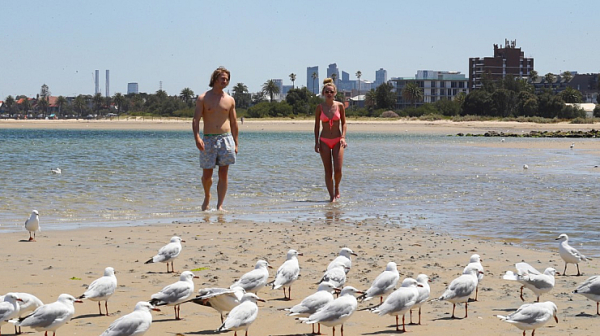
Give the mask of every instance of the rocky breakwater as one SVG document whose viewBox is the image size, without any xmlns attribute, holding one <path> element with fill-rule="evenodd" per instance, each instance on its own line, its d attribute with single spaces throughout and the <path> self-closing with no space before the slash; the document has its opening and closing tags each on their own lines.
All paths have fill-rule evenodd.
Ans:
<svg viewBox="0 0 600 336">
<path fill-rule="evenodd" d="M 489 137 L 515 137 L 538 138 L 600 138 L 600 130 L 593 129 L 586 131 L 563 131 L 559 130 L 555 131 L 534 131 L 519 133 L 509 133 L 493 131 L 488 131 L 482 134 L 458 133 L 457 136 Z"/>
</svg>

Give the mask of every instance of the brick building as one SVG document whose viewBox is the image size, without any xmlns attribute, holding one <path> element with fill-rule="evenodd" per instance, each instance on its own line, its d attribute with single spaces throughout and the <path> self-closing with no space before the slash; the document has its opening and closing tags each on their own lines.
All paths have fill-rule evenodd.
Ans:
<svg viewBox="0 0 600 336">
<path fill-rule="evenodd" d="M 534 58 L 524 58 L 524 53 L 521 49 L 516 47 L 516 41 L 511 41 L 505 40 L 505 46 L 500 46 L 494 43 L 494 56 L 481 58 L 469 58 L 469 89 L 479 89 L 482 85 L 482 79 L 485 77 L 490 80 L 500 80 L 509 75 L 516 77 L 528 77 L 531 71 L 534 70 Z"/>
</svg>

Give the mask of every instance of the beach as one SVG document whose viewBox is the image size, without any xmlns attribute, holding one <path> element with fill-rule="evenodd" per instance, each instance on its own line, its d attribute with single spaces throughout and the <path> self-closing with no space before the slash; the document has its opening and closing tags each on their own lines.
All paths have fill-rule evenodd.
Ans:
<svg viewBox="0 0 600 336">
<path fill-rule="evenodd" d="M 147 300 L 165 286 L 178 280 L 178 274 L 167 274 L 165 264 L 143 264 L 175 235 L 184 239 L 183 250 L 174 265 L 176 271 L 194 270 L 199 279 L 194 279 L 196 290 L 207 287 L 228 287 L 243 274 L 251 270 L 258 259 L 265 259 L 275 268 L 269 271 L 272 279 L 277 268 L 283 263 L 287 250 L 293 248 L 305 255 L 300 257 L 301 276 L 292 288 L 292 301 L 285 301 L 281 290 L 262 289 L 258 294 L 267 303 L 259 303 L 259 315 L 248 335 L 301 335 L 310 333 L 311 327 L 285 315 L 283 308 L 291 307 L 316 290 L 318 281 L 329 263 L 342 247 L 350 247 L 356 254 L 346 284 L 365 291 L 390 260 L 397 263 L 401 279 L 427 273 L 431 280 L 431 299 L 439 297 L 450 282 L 461 274 L 472 254 L 479 253 L 486 271 L 479 291 L 479 301 L 469 303 L 469 317 L 464 320 L 464 305 L 456 306 L 456 319 L 450 319 L 452 303 L 438 301 L 423 304 L 423 325 L 410 325 L 406 328 L 414 335 L 464 335 L 471 332 L 489 335 L 521 334 L 520 330 L 498 319 L 493 315 L 507 315 L 523 304 L 519 298 L 520 284 L 501 279 L 506 271 L 515 271 L 514 264 L 524 261 L 541 271 L 552 266 L 562 273 L 564 264 L 558 253 L 558 241 L 553 247 L 517 246 L 513 240 L 489 239 L 485 237 L 469 237 L 469 231 L 442 231 L 414 220 L 400 226 L 397 219 L 384 216 L 366 219 L 348 219 L 335 216 L 282 222 L 276 216 L 267 221 L 227 219 L 227 214 L 216 212 L 198 213 L 191 221 L 163 221 L 132 225 L 127 222 L 115 227 L 87 227 L 68 230 L 45 230 L 37 234 L 37 242 L 27 242 L 27 231 L 2 233 L 3 243 L 1 247 L 5 267 L 0 278 L 3 284 L 2 292 L 27 292 L 37 296 L 46 303 L 53 302 L 61 292 L 79 296 L 92 281 L 101 276 L 105 267 L 115 267 L 119 283 L 117 291 L 109 301 L 110 317 L 98 316 L 97 302 L 87 301 L 77 305 L 74 319 L 58 331 L 59 335 L 99 335 L 115 319 L 132 311 L 137 301 Z M 579 265 L 584 275 L 577 278 L 575 265 L 569 265 L 566 276 L 557 276 L 554 290 L 541 296 L 542 301 L 551 300 L 558 306 L 558 324 L 552 321 L 536 331 L 536 335 L 594 335 L 596 304 L 582 296 L 570 293 L 589 276 L 600 274 L 598 260 L 594 259 Z M 378 122 L 349 120 L 349 139 L 353 132 L 377 132 L 452 135 L 459 133 L 483 133 L 490 130 L 516 133 L 534 130 L 590 130 L 596 125 L 507 123 L 503 122 L 467 122 L 463 123 L 408 121 Z M 183 335 L 212 334 L 221 324 L 216 310 L 186 302 L 181 309 L 182 321 L 174 321 L 173 307 L 161 307 L 161 312 L 153 313 L 154 322 L 147 335 Z M 162 120 L 94 121 L 12 121 L 0 121 L 0 128 L 75 129 L 191 130 L 191 122 Z M 355 312 L 344 326 L 344 335 L 396 334 L 393 316 L 378 316 L 366 310 Z M 291 121 L 276 120 L 264 121 L 245 120 L 239 132 L 310 132 L 314 124 L 311 120 Z M 572 139 L 560 139 L 556 141 L 521 141 L 512 143 L 488 142 L 476 146 L 553 149 L 568 148 Z M 584 139 L 577 142 L 577 148 L 600 154 L 600 146 L 596 139 Z M 578 245 L 578 237 L 570 234 L 571 244 L 586 254 L 585 246 Z M 377 304 L 377 299 L 359 304 L 359 310 Z M 536 300 L 531 291 L 524 290 L 526 303 Z M 4 325 L 4 334 L 12 334 L 12 326 Z M 229 199 L 227 205 L 235 209 L 235 199 Z M 331 329 L 323 326 L 322 332 L 331 336 Z"/>
</svg>

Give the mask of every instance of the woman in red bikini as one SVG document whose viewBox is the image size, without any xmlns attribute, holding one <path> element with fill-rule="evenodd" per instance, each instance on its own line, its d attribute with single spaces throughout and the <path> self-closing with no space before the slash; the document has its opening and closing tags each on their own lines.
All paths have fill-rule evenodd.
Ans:
<svg viewBox="0 0 600 336">
<path fill-rule="evenodd" d="M 326 186 L 329 193 L 331 202 L 335 202 L 340 196 L 339 186 L 342 176 L 342 169 L 344 149 L 348 146 L 345 139 L 346 129 L 345 109 L 343 104 L 334 100 L 337 89 L 331 78 L 326 78 L 323 83 L 322 93 L 325 98 L 325 102 L 317 106 L 315 113 L 315 125 L 314 129 L 315 139 L 315 152 L 320 153 L 324 165 Z M 320 132 L 321 124 L 323 130 Z"/>
</svg>

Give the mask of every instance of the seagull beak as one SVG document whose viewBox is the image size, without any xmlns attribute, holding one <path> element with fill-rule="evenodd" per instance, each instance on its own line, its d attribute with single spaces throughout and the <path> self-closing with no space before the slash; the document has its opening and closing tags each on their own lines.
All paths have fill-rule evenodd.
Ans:
<svg viewBox="0 0 600 336">
<path fill-rule="evenodd" d="M 353 252 L 352 254 L 351 252 L 351 255 L 358 256 L 358 254 L 357 254 Z"/>
<path fill-rule="evenodd" d="M 83 301 L 81 300 L 76 300 L 73 302 L 78 303 L 83 303 Z"/>
<path fill-rule="evenodd" d="M 298 256 L 303 256 L 303 253 L 298 253 Z"/>
<path fill-rule="evenodd" d="M 421 284 L 417 284 L 417 287 L 423 287 L 423 285 Z"/>
<path fill-rule="evenodd" d="M 152 308 L 151 310 L 160 312 L 161 310 L 157 308 Z"/>
<path fill-rule="evenodd" d="M 363 294 L 366 292 L 362 291 L 356 291 L 357 294 Z"/>
<path fill-rule="evenodd" d="M 192 277 L 194 278 L 198 278 L 199 279 L 201 277 L 197 276 Z"/>
<path fill-rule="evenodd" d="M 341 289 L 339 288 L 335 288 L 333 289 L 336 294 L 339 294 L 341 291 Z"/>
<path fill-rule="evenodd" d="M 267 266 L 267 267 L 272 269 L 274 268 L 270 265 Z"/>
<path fill-rule="evenodd" d="M 17 298 L 16 301 L 23 302 L 23 300 L 19 298 Z"/>
<path fill-rule="evenodd" d="M 181 242 L 187 242 L 185 240 L 181 240 Z"/>
<path fill-rule="evenodd" d="M 263 299 L 258 298 L 260 299 L 256 299 L 258 300 L 256 301 L 265 302 L 267 301 Z"/>
</svg>

